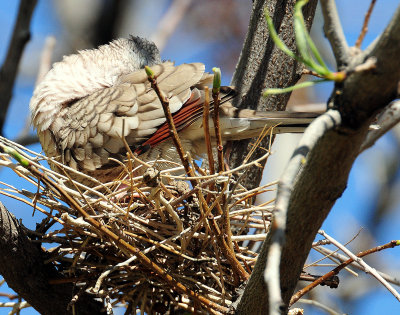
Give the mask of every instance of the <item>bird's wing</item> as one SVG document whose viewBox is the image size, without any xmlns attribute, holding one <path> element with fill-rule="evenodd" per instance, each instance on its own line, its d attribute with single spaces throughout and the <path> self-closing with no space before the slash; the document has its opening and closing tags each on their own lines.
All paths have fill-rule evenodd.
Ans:
<svg viewBox="0 0 400 315">
<path fill-rule="evenodd" d="M 48 130 L 45 131 L 41 137 L 45 146 L 54 143 L 57 147 L 58 154 L 62 156 L 62 162 L 76 169 L 91 171 L 109 165 L 109 157 L 119 157 L 125 150 L 121 137 L 124 136 L 130 146 L 134 148 L 139 144 L 145 141 L 158 130 L 159 126 L 164 124 L 166 120 L 161 104 L 155 92 L 148 82 L 144 69 L 121 77 L 115 86 L 107 87 L 79 100 L 72 102 L 62 109 Z M 186 104 L 190 104 L 189 100 L 193 99 L 193 93 L 191 87 L 195 85 L 204 77 L 204 65 L 200 63 L 184 64 L 176 67 L 170 61 L 151 68 L 158 77 L 157 81 L 160 88 L 169 98 L 171 112 L 176 113 Z"/>
<path fill-rule="evenodd" d="M 191 89 L 191 94 L 189 98 L 181 109 L 172 115 L 175 127 L 176 127 L 177 131 L 181 131 L 190 126 L 197 120 L 202 117 L 203 113 L 205 95 L 204 94 L 204 85 L 210 84 L 210 75 L 205 74 L 201 82 Z M 136 154 L 141 154 L 153 147 L 170 138 L 169 127 L 168 123 L 166 122 L 158 127 L 157 131 L 148 139 L 135 149 Z M 224 108 L 234 108 L 229 101 L 236 95 L 236 91 L 230 87 L 221 87 L 220 100 Z M 193 139 L 198 138 L 198 134 L 203 135 L 204 131 L 202 129 L 198 131 L 198 126 L 194 127 Z M 210 112 L 212 112 L 214 106 L 213 101 L 211 98 L 211 89 L 210 92 Z M 212 80 L 212 74 L 211 76 L 211 82 Z"/>
</svg>

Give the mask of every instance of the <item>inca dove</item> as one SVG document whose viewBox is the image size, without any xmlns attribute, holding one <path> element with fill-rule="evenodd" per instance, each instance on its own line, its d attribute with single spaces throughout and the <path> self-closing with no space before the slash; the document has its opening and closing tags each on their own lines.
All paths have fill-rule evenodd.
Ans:
<svg viewBox="0 0 400 315">
<path fill-rule="evenodd" d="M 179 162 L 177 153 L 166 128 L 166 120 L 160 101 L 151 87 L 143 67 L 148 64 L 156 74 L 159 87 L 168 96 L 172 113 L 185 151 L 190 151 L 193 157 L 200 157 L 205 153 L 204 136 L 202 125 L 202 116 L 204 92 L 202 87 L 212 82 L 212 75 L 205 73 L 205 66 L 200 63 L 183 64 L 175 67 L 172 62 L 162 62 L 157 48 L 153 43 L 138 37 L 131 37 L 127 39 L 119 39 L 96 49 L 82 51 L 77 54 L 65 57 L 61 62 L 56 63 L 36 88 L 30 103 L 33 123 L 36 128 L 44 151 L 48 157 L 52 157 L 66 165 L 105 182 L 116 178 L 121 169 L 116 162 L 108 159 L 112 158 L 122 161 L 126 156 L 126 150 L 121 138 L 122 133 L 132 150 L 141 154 L 140 158 L 146 161 L 161 158 Z M 222 94 L 221 122 L 223 141 L 257 137 L 265 125 L 272 126 L 280 124 L 273 132 L 300 132 L 312 120 L 313 114 L 278 112 L 256 112 L 249 110 L 239 110 L 231 105 L 229 101 L 233 93 L 232 89 L 226 88 Z"/>
</svg>

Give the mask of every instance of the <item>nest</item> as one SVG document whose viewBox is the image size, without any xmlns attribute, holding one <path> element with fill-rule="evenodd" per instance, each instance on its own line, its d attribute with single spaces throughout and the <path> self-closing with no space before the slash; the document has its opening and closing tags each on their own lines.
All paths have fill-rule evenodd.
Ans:
<svg viewBox="0 0 400 315">
<path fill-rule="evenodd" d="M 268 189 L 268 184 L 248 192 L 239 182 L 248 167 L 255 165 L 268 157 L 268 153 L 256 161 L 246 162 L 237 169 L 212 174 L 207 167 L 200 167 L 190 161 L 191 177 L 172 175 L 183 170 L 182 166 L 172 169 L 157 170 L 158 161 L 144 163 L 138 167 L 145 169 L 144 175 L 133 177 L 132 166 L 138 163 L 137 157 L 129 156 L 125 162 L 125 170 L 118 180 L 92 188 L 71 180 L 67 174 L 75 171 L 64 166 L 65 174 L 59 174 L 45 166 L 47 157 L 29 150 L 2 137 L 0 143 L 2 149 L 0 164 L 13 169 L 16 173 L 34 186 L 32 190 L 19 189 L 3 183 L 2 194 L 10 196 L 28 204 L 45 215 L 44 219 L 30 235 L 43 243 L 47 256 L 46 263 L 53 264 L 64 278 L 52 279 L 52 283 L 73 282 L 77 289 L 72 305 L 82 292 L 88 292 L 103 300 L 105 307 L 127 307 L 127 313 L 165 314 L 182 310 L 201 313 L 227 313 L 231 304 L 235 301 L 239 287 L 249 278 L 257 258 L 256 249 L 266 237 L 272 209 L 269 203 L 257 206 L 253 205 L 254 196 Z"/>
</svg>

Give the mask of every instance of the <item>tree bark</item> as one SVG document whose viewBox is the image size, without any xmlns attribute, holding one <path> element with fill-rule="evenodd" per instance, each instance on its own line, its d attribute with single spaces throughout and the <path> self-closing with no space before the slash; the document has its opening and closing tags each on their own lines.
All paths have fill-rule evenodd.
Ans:
<svg viewBox="0 0 400 315">
<path fill-rule="evenodd" d="M 62 278 L 52 263 L 45 264 L 45 253 L 37 243 L 32 243 L 26 234 L 24 228 L 12 214 L 0 203 L 0 271 L 9 286 L 23 298 L 41 314 L 72 314 L 72 308 L 67 309 L 72 298 L 79 290 L 75 288 L 71 283 L 51 285 L 48 281 Z M 74 305 L 77 314 L 105 314 L 102 303 L 95 301 L 92 296 L 83 292 Z"/>
<path fill-rule="evenodd" d="M 278 191 L 277 204 L 284 198 L 288 197 L 287 216 L 280 262 L 280 284 L 283 303 L 280 311 L 285 312 L 298 280 L 299 276 L 316 234 L 338 197 L 339 198 L 346 187 L 351 166 L 360 152 L 360 148 L 368 133 L 369 127 L 376 114 L 397 97 L 400 72 L 400 6 L 390 23 L 379 39 L 372 44 L 365 52 L 350 58 L 349 65 L 346 69 L 349 75 L 344 82 L 335 86 L 329 104 L 333 109 L 319 118 L 310 126 L 311 132 L 306 132 L 292 158 L 293 161 L 299 155 L 303 157 L 302 161 L 293 177 L 294 187 L 285 187 L 284 174 L 280 183 Z M 273 242 L 273 234 L 279 232 L 276 227 L 263 244 L 261 252 L 248 284 L 237 309 L 238 314 L 269 314 L 268 302 L 269 296 L 264 279 L 265 266 L 269 259 L 268 254 Z M 355 68 L 371 57 L 377 58 L 376 70 L 355 72 Z M 274 218 L 271 226 L 278 224 Z"/>
<path fill-rule="evenodd" d="M 241 97 L 236 99 L 236 106 L 243 108 L 248 108 L 260 110 L 284 110 L 290 97 L 291 93 L 272 95 L 267 98 L 262 97 L 262 91 L 267 87 L 286 87 L 294 85 L 300 78 L 303 66 L 275 47 L 274 41 L 270 38 L 264 13 L 266 7 L 272 19 L 279 36 L 291 50 L 296 51 L 296 46 L 294 34 L 293 19 L 295 0 L 275 0 L 271 1 L 255 0 L 244 45 L 231 83 L 236 87 Z M 234 141 L 230 158 L 230 163 L 232 168 L 240 165 L 251 148 L 250 140 Z M 256 166 L 247 170 L 247 175 L 242 184 L 249 189 L 253 189 L 259 185 L 262 175 L 262 170 Z M 310 29 L 318 0 L 311 0 L 303 9 L 306 26 Z M 265 151 L 259 149 L 253 155 L 254 159 L 258 158 L 265 154 Z M 269 140 L 268 137 L 262 142 L 261 147 L 268 147 Z"/>
</svg>

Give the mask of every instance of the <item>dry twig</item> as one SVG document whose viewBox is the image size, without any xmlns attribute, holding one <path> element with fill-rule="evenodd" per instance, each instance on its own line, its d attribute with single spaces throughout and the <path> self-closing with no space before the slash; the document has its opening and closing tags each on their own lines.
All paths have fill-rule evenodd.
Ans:
<svg viewBox="0 0 400 315">
<path fill-rule="evenodd" d="M 41 244 L 51 243 L 53 247 L 48 252 L 47 264 L 56 264 L 61 273 L 66 274 L 64 279 L 51 279 L 51 283 L 74 283 L 110 305 L 123 302 L 127 308 L 133 310 L 137 308 L 149 313 L 161 308 L 195 310 L 201 313 L 226 313 L 233 300 L 236 287 L 246 280 L 258 255 L 242 245 L 250 240 L 260 243 L 265 237 L 265 230 L 268 226 L 270 206 L 253 206 L 246 200 L 246 189 L 234 183 L 229 171 L 209 177 L 207 169 L 192 170 L 193 181 L 198 184 L 191 189 L 175 181 L 167 169 L 159 174 L 166 184 L 150 188 L 142 176 L 129 176 L 138 158 L 129 155 L 123 173 L 112 183 L 105 183 L 93 189 L 75 182 L 67 187 L 69 169 L 64 166 L 65 174 L 58 174 L 41 165 L 38 160 L 46 158 L 11 141 L 0 137 L 0 145 L 4 153 L 0 155 L 0 164 L 10 168 L 35 187 L 32 192 L 18 189 L 5 183 L 1 183 L 6 188 L 0 188 L 0 193 L 18 199 L 34 206 L 30 199 L 35 199 L 37 209 L 50 219 L 58 221 L 62 227 L 48 232 L 31 231 Z M 228 187 L 234 188 L 227 201 L 228 216 L 218 215 L 214 217 L 208 217 L 221 203 Z M 120 182 L 129 186 L 126 191 L 139 195 L 125 202 L 115 200 Z M 232 242 L 237 242 L 237 247 L 229 243 L 221 220 L 230 220 L 234 233 Z M 150 161 L 140 167 L 154 167 L 156 161 Z M 257 235 L 246 235 L 251 228 L 258 230 Z M 222 191 L 208 188 L 222 184 Z M 17 164 L 10 161 L 9 154 L 18 160 Z M 244 171 L 250 164 L 241 166 Z M 256 189 L 249 194 L 258 193 Z M 186 188 L 181 192 L 181 186 Z"/>
<path fill-rule="evenodd" d="M 365 17 L 361 31 L 359 36 L 354 46 L 360 49 L 362 42 L 368 30 L 368 26 L 369 20 L 373 10 L 376 0 L 371 0 L 371 2 Z"/>
<path fill-rule="evenodd" d="M 336 268 L 322 276 L 318 279 L 299 291 L 291 297 L 290 306 L 297 302 L 300 298 L 317 286 L 328 279 L 337 274 L 344 268 L 360 258 L 370 254 L 376 252 L 389 248 L 392 248 L 400 245 L 399 240 L 394 240 L 384 245 L 378 246 L 374 248 L 358 253 L 355 257 L 349 259 L 337 266 Z M 330 241 L 333 240 L 328 236 Z"/>
</svg>

